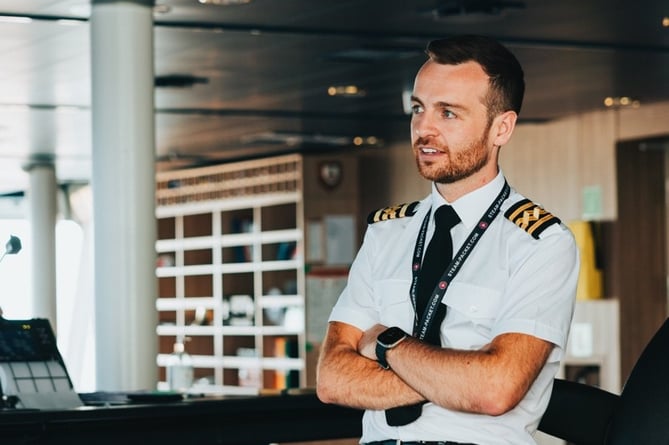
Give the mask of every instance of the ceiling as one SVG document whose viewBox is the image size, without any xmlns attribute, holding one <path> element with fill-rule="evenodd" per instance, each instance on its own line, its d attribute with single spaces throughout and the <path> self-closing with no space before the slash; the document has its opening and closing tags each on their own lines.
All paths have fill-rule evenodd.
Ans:
<svg viewBox="0 0 669 445">
<path fill-rule="evenodd" d="M 196 0 L 158 0 L 155 10 L 155 71 L 159 85 L 170 80 L 173 84 L 155 89 L 157 169 L 176 168 L 293 151 L 330 150 L 377 150 L 408 138 L 408 118 L 403 111 L 402 92 L 411 88 L 415 72 L 424 60 L 424 45 L 433 38 L 463 33 L 481 33 L 501 39 L 517 56 L 525 68 L 527 87 L 521 122 L 543 121 L 603 108 L 604 97 L 630 97 L 641 104 L 669 100 L 669 28 L 661 23 L 669 14 L 668 0 L 535 0 L 513 1 L 477 0 L 254 0 L 246 4 L 226 6 L 201 4 Z M 79 0 L 1 0 L 0 11 L 0 193 L 11 194 L 26 189 L 28 178 L 22 167 L 28 160 L 42 156 L 54 158 L 60 183 L 85 183 L 91 179 L 91 99 L 89 27 L 90 2 Z M 328 87 L 355 85 L 365 93 L 358 97 L 329 96 Z M 181 80 L 191 80 L 191 86 L 173 86 Z M 361 136 L 362 146 L 356 147 L 353 138 Z M 439 17 L 438 10 L 454 12 Z M 376 139 L 381 144 L 365 146 Z"/>
</svg>

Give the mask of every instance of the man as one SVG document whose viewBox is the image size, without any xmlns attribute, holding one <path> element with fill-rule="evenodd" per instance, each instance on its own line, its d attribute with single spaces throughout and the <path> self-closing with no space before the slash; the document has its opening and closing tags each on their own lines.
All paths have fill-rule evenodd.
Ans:
<svg viewBox="0 0 669 445">
<path fill-rule="evenodd" d="M 351 268 L 348 283 L 332 311 L 318 366 L 316 390 L 321 401 L 365 409 L 361 443 L 384 444 L 409 443 L 534 444 L 533 434 L 549 401 L 552 384 L 565 348 L 574 305 L 579 255 L 572 235 L 559 220 L 509 187 L 498 165 L 499 149 L 512 137 L 524 93 L 523 70 L 514 56 L 495 40 L 475 35 L 431 41 L 426 49 L 429 57 L 417 74 L 412 97 L 411 141 L 419 173 L 432 182 L 432 193 L 422 201 L 373 213 L 361 248 Z M 422 276 L 434 261 L 427 244 L 435 230 L 435 214 L 448 207 L 455 211 L 451 229 L 436 231 L 446 235 L 455 255 L 451 263 L 446 262 L 432 283 Z"/>
</svg>

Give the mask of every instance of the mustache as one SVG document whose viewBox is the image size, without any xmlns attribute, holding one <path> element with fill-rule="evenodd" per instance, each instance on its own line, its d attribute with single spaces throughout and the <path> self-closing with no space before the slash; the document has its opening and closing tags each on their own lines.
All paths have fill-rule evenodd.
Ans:
<svg viewBox="0 0 669 445">
<path fill-rule="evenodd" d="M 413 147 L 417 149 L 421 146 L 427 146 L 436 148 L 445 151 L 449 148 L 444 146 L 436 141 L 431 137 L 419 137 L 413 142 Z"/>
</svg>

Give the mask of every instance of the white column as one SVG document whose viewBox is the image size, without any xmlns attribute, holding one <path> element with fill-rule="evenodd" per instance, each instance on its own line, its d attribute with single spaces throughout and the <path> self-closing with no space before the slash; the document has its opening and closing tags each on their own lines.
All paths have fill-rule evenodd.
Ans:
<svg viewBox="0 0 669 445">
<path fill-rule="evenodd" d="M 23 167 L 29 173 L 30 185 L 28 193 L 30 213 L 31 243 L 29 247 L 31 251 L 33 276 L 32 281 L 32 290 L 33 316 L 39 318 L 48 318 L 55 332 L 57 327 L 56 296 L 56 247 L 55 230 L 57 214 L 57 183 L 54 165 L 49 156 L 44 159 L 37 158 Z"/>
<path fill-rule="evenodd" d="M 93 174 L 92 179 L 94 211 L 96 332 L 96 385 L 99 390 L 122 390 L 155 389 L 157 381 L 157 339 L 155 331 L 157 322 L 156 300 L 155 255 L 156 224 L 155 215 L 155 156 L 153 73 L 153 21 L 151 0 L 93 0 L 91 20 L 93 159 Z"/>
</svg>

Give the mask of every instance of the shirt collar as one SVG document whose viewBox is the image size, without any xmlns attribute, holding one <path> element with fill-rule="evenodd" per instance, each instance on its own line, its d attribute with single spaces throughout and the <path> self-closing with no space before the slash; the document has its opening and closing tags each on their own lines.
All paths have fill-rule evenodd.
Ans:
<svg viewBox="0 0 669 445">
<path fill-rule="evenodd" d="M 459 198 L 451 204 L 443 198 L 438 191 L 434 182 L 432 184 L 432 190 L 431 194 L 433 207 L 433 216 L 435 209 L 442 205 L 447 204 L 452 205 L 463 223 L 467 229 L 471 229 L 477 224 L 484 213 L 495 199 L 503 188 L 505 181 L 501 168 L 497 176 L 489 183 Z"/>
</svg>

